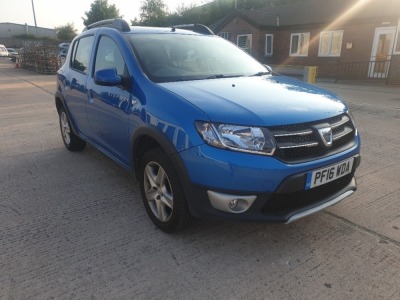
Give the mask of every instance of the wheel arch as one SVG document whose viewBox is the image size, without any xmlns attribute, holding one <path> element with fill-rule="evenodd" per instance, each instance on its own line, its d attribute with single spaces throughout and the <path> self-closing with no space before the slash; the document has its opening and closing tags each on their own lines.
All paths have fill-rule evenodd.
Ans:
<svg viewBox="0 0 400 300">
<path fill-rule="evenodd" d="M 55 94 L 55 103 L 57 111 L 58 114 L 61 108 L 64 108 L 66 110 L 65 106 L 65 102 L 64 98 L 60 92 L 58 90 Z"/>
<path fill-rule="evenodd" d="M 191 182 L 190 177 L 185 165 L 174 145 L 160 129 L 155 126 L 150 124 L 147 124 L 136 130 L 133 136 L 131 145 L 132 149 L 132 170 L 138 181 L 142 180 L 140 172 L 140 163 L 145 153 L 153 148 L 159 147 L 166 153 L 178 173 L 185 193 L 189 208 L 192 214 L 196 216 L 196 212 L 191 202 L 193 198 L 191 188 L 190 190 Z"/>
<path fill-rule="evenodd" d="M 138 179 L 138 172 L 140 168 L 140 162 L 144 154 L 151 149 L 158 147 L 162 149 L 174 163 L 174 165 L 180 167 L 177 171 L 181 172 L 182 166 L 185 170 L 183 163 L 178 155 L 174 155 L 178 153 L 176 148 L 173 144 L 160 129 L 155 126 L 150 124 L 147 124 L 137 129 L 136 129 L 131 141 L 132 164 L 133 170 Z"/>
<path fill-rule="evenodd" d="M 55 103 L 58 115 L 60 113 L 60 109 L 64 109 L 70 121 L 71 125 L 71 129 L 76 135 L 80 136 L 77 130 L 76 129 L 75 124 L 72 119 L 64 98 L 61 92 L 59 91 L 58 90 L 55 94 Z M 80 138 L 84 139 L 83 137 Z"/>
<path fill-rule="evenodd" d="M 155 126 L 150 124 L 147 124 L 136 130 L 131 140 L 132 166 L 132 170 L 139 182 L 142 180 L 140 172 L 140 165 L 143 157 L 146 152 L 153 148 L 161 148 L 166 154 L 171 161 L 179 176 L 187 201 L 189 209 L 192 215 L 197 216 L 196 211 L 192 202 L 193 197 L 191 187 L 191 180 L 184 163 L 179 154 L 176 148 L 173 144 L 160 129 Z"/>
</svg>

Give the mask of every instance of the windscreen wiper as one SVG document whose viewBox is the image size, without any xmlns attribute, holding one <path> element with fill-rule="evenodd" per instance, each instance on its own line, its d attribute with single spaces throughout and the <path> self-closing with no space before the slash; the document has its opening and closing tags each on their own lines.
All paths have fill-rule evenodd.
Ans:
<svg viewBox="0 0 400 300">
<path fill-rule="evenodd" d="M 252 75 L 249 76 L 251 77 L 258 76 L 262 76 L 271 74 L 271 72 L 266 71 L 263 71 L 256 73 Z"/>
<path fill-rule="evenodd" d="M 216 75 L 212 75 L 204 79 L 214 79 L 225 78 L 229 78 L 241 77 L 245 76 L 241 74 L 239 75 L 230 75 L 218 74 L 214 74 Z"/>
</svg>

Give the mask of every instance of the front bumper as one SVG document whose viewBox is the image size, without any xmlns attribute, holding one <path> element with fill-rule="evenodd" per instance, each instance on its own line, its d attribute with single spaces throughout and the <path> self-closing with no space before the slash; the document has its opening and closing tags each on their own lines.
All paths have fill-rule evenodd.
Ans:
<svg viewBox="0 0 400 300">
<path fill-rule="evenodd" d="M 191 202 L 194 206 L 196 216 L 202 218 L 208 218 L 227 219 L 239 221 L 265 222 L 278 223 L 289 223 L 319 211 L 337 203 L 349 196 L 357 189 L 356 181 L 354 177 L 354 172 L 359 165 L 361 160 L 359 155 L 356 155 L 352 172 L 345 176 L 321 186 L 309 190 L 305 190 L 306 177 L 307 173 L 299 174 L 291 176 L 284 180 L 275 192 L 269 193 L 239 193 L 236 191 L 212 191 L 213 194 L 226 195 L 225 202 L 221 202 L 219 206 L 214 205 L 212 199 L 210 202 L 210 190 L 206 187 L 194 185 L 192 187 L 194 197 Z M 229 207 L 231 199 L 238 199 L 241 201 L 251 200 L 250 206 L 243 212 L 235 211 L 236 207 L 232 209 Z M 225 204 L 227 209 L 223 209 Z M 239 209 L 243 209 L 243 204 Z"/>
<path fill-rule="evenodd" d="M 204 151 L 196 151 L 197 157 L 188 160 L 183 153 L 183 161 L 190 162 L 186 165 L 188 172 L 193 177 L 187 182 L 189 207 L 194 215 L 200 218 L 208 218 L 227 219 L 239 221 L 289 223 L 337 203 L 352 194 L 357 188 L 354 174 L 361 161 L 359 143 L 354 147 L 344 152 L 322 159 L 294 165 L 285 164 L 273 158 L 254 155 L 250 157 L 237 157 L 246 154 L 242 154 L 226 150 L 223 159 L 219 160 L 213 155 Z M 307 174 L 311 171 L 346 159 L 354 156 L 354 161 L 351 173 L 326 184 L 306 190 Z"/>
</svg>

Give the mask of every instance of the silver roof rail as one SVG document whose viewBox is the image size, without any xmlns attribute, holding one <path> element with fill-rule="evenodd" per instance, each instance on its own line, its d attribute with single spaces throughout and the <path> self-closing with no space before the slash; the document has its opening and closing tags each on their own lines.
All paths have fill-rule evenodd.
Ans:
<svg viewBox="0 0 400 300">
<path fill-rule="evenodd" d="M 130 31 L 130 27 L 128 23 L 125 20 L 116 18 L 117 19 L 108 19 L 96 22 L 89 25 L 84 28 L 83 31 L 88 30 L 93 28 L 102 27 L 108 27 L 116 29 L 122 32 L 128 32 Z"/>
<path fill-rule="evenodd" d="M 213 31 L 206 26 L 201 24 L 185 24 L 181 25 L 176 25 L 172 26 L 172 31 L 175 31 L 175 29 L 180 29 L 189 30 L 198 33 L 208 35 L 214 35 Z"/>
</svg>

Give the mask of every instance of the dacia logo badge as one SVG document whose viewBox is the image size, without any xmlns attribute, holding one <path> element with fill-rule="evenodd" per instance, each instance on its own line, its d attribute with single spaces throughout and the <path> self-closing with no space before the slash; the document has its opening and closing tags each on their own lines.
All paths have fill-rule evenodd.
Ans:
<svg viewBox="0 0 400 300">
<path fill-rule="evenodd" d="M 324 128 L 318 129 L 319 134 L 321 138 L 321 139 L 326 147 L 328 147 L 332 146 L 333 139 L 333 135 L 331 127 L 328 127 Z"/>
</svg>

